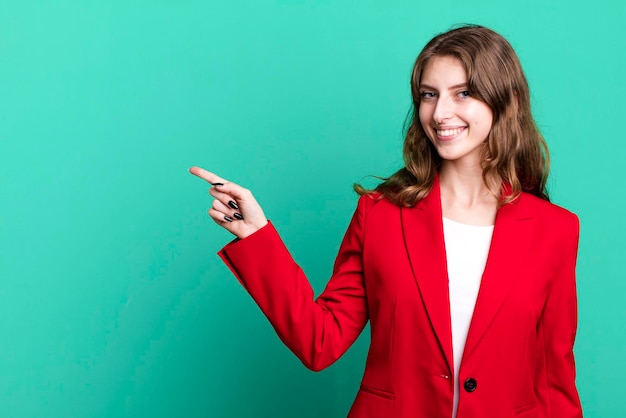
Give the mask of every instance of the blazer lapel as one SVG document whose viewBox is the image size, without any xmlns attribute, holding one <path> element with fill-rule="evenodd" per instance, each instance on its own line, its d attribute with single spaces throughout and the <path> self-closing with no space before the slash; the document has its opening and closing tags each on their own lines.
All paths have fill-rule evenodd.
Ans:
<svg viewBox="0 0 626 418">
<path fill-rule="evenodd" d="M 447 264 L 443 231 L 441 202 L 438 175 L 431 192 L 413 208 L 402 208 L 401 213 L 405 245 L 416 282 L 431 323 L 450 370 L 453 371 L 452 343 Z M 532 216 L 522 195 L 516 201 L 501 207 L 497 213 L 490 249 L 474 311 L 463 356 L 469 355 L 480 339 L 497 313 L 518 276 L 519 268 L 526 260 L 534 230 L 534 223 L 528 221 Z"/>
<path fill-rule="evenodd" d="M 501 207 L 497 213 L 491 244 L 476 303 L 464 351 L 464 357 L 470 354 L 475 347 L 497 313 L 508 294 L 513 283 L 518 277 L 521 267 L 525 263 L 533 234 L 534 223 L 529 221 L 531 216 L 522 195 L 516 201 Z"/>
<path fill-rule="evenodd" d="M 444 242 L 440 193 L 438 177 L 436 177 L 432 190 L 427 197 L 411 208 L 402 208 L 401 213 L 405 245 L 416 282 L 429 318 L 451 372 L 453 371 L 451 324 L 450 317 L 448 280 Z"/>
</svg>

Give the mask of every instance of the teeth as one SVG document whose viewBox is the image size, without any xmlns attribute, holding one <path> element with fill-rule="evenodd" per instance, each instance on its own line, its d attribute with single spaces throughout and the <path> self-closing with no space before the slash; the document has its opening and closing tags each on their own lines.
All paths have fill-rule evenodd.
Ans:
<svg viewBox="0 0 626 418">
<path fill-rule="evenodd" d="M 444 137 L 449 136 L 453 136 L 458 134 L 464 130 L 464 128 L 454 128 L 456 129 L 437 130 L 437 135 L 440 136 Z"/>
</svg>

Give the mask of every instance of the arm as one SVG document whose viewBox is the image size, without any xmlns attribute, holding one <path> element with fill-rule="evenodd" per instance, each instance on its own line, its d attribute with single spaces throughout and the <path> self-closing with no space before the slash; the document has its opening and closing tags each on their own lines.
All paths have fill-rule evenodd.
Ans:
<svg viewBox="0 0 626 418">
<path fill-rule="evenodd" d="M 356 339 L 367 322 L 368 317 L 362 272 L 361 245 L 365 200 L 370 198 L 362 198 L 343 240 L 335 264 L 332 277 L 323 293 L 315 301 L 313 291 L 304 273 L 292 258 L 273 226 L 270 224 L 245 239 L 229 244 L 218 253 L 253 298 L 274 327 L 279 337 L 308 368 L 317 371 L 327 367 L 338 359 Z"/>
<path fill-rule="evenodd" d="M 261 208 L 249 191 L 212 173 L 194 166 L 190 172 L 212 184 L 209 192 L 215 199 L 209 214 L 216 223 L 235 235 L 239 239 L 226 246 L 218 253 L 259 306 L 270 321 L 280 338 L 300 359 L 311 370 L 321 370 L 336 361 L 356 339 L 368 320 L 368 316 L 362 270 L 362 237 L 366 209 L 374 200 L 368 197 L 362 197 L 341 245 L 335 264 L 332 277 L 323 293 L 314 301 L 313 290 L 299 266 L 294 261 L 271 223 L 267 221 Z"/>
<path fill-rule="evenodd" d="M 543 349 L 540 357 L 541 371 L 538 375 L 538 393 L 540 402 L 545 404 L 544 410 L 549 411 L 549 418 L 582 418 L 582 410 L 575 383 L 576 376 L 573 349 L 576 334 L 577 322 L 577 302 L 575 278 L 575 273 L 579 234 L 579 226 L 578 219 L 573 216 L 573 222 L 567 232 L 567 240 L 563 249 L 564 254 L 548 296 L 538 328 L 540 343 Z"/>
</svg>

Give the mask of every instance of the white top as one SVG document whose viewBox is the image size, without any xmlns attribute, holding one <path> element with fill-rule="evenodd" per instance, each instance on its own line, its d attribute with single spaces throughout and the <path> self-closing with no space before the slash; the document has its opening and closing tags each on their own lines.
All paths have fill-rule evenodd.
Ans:
<svg viewBox="0 0 626 418">
<path fill-rule="evenodd" d="M 470 324 L 489 250 L 494 226 L 477 226 L 460 223 L 443 217 L 443 225 L 448 274 L 454 369 L 454 401 L 452 418 L 456 418 L 460 393 L 459 370 Z"/>
</svg>

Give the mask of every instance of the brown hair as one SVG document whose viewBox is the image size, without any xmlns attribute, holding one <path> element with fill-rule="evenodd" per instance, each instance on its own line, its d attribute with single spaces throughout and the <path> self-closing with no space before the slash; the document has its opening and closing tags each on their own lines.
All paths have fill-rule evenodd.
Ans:
<svg viewBox="0 0 626 418">
<path fill-rule="evenodd" d="M 395 204 L 402 206 L 412 206 L 427 196 L 432 188 L 436 174 L 441 164 L 441 158 L 428 138 L 419 120 L 418 112 L 421 98 L 419 88 L 422 73 L 428 60 L 437 56 L 450 56 L 459 60 L 467 70 L 469 92 L 474 97 L 486 103 L 493 112 L 493 124 L 481 151 L 483 166 L 483 178 L 490 191 L 496 196 L 500 196 L 503 184 L 508 184 L 506 196 L 501 196 L 500 204 L 506 204 L 516 199 L 523 190 L 548 201 L 546 186 L 549 169 L 549 155 L 547 146 L 532 117 L 528 84 L 518 58 L 510 44 L 500 35 L 487 28 L 474 25 L 466 25 L 438 35 L 428 42 L 417 58 L 412 72 L 411 85 L 413 104 L 405 123 L 405 138 L 403 147 L 404 167 L 385 180 L 373 190 L 368 190 L 356 183 L 354 187 L 358 194 L 379 192 Z"/>
</svg>

